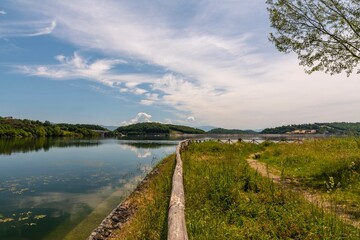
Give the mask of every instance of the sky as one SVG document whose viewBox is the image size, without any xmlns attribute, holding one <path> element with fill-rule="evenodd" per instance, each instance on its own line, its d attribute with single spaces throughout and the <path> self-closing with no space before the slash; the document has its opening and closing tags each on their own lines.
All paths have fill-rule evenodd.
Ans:
<svg viewBox="0 0 360 240">
<path fill-rule="evenodd" d="M 114 0 L 1 0 L 0 5 L 0 116 L 12 116 L 16 118 L 55 122 L 84 123 L 119 126 L 138 122 L 149 121 L 197 126 L 213 126 L 226 128 L 257 129 L 292 124 L 322 122 L 358 122 L 360 118 L 360 76 L 355 73 L 349 77 L 345 75 L 331 75 L 320 72 L 307 75 L 299 64 L 296 55 L 279 53 L 268 39 L 271 28 L 264 0 L 151 0 L 124 1 Z"/>
</svg>

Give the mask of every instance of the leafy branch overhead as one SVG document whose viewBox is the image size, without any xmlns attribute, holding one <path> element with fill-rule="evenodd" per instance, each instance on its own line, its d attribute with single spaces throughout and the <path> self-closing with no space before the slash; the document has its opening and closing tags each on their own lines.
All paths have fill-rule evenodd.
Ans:
<svg viewBox="0 0 360 240">
<path fill-rule="evenodd" d="M 356 69 L 360 60 L 360 0 L 355 0 L 267 0 L 269 16 L 270 14 L 271 25 L 276 31 L 270 34 L 269 38 L 274 44 L 279 51 L 287 53 L 294 51 L 297 55 L 301 65 L 305 67 L 307 73 L 311 73 L 315 71 L 324 71 L 331 74 L 340 73 L 344 71 L 348 76 L 355 71 L 360 74 L 360 68 Z"/>
</svg>

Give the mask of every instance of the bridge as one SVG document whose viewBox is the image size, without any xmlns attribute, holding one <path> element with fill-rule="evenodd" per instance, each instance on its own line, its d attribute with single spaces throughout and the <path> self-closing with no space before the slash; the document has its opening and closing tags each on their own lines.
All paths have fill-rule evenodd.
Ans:
<svg viewBox="0 0 360 240">
<path fill-rule="evenodd" d="M 110 132 L 111 131 L 99 130 L 91 130 L 94 132 L 99 133 L 101 137 L 105 137 L 109 136 Z"/>
</svg>

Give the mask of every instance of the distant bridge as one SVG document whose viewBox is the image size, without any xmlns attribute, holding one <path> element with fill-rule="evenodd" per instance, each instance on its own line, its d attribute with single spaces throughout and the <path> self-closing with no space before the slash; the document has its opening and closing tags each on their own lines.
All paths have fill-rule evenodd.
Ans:
<svg viewBox="0 0 360 240">
<path fill-rule="evenodd" d="M 92 131 L 100 134 L 102 136 L 100 137 L 105 137 L 109 136 L 110 131 L 100 130 L 92 130 Z"/>
</svg>

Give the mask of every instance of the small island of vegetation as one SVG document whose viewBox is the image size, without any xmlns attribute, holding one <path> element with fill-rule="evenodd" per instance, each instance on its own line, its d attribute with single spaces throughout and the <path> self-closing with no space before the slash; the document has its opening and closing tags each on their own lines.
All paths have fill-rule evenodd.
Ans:
<svg viewBox="0 0 360 240">
<path fill-rule="evenodd" d="M 232 129 L 216 128 L 214 129 L 213 129 L 207 132 L 209 134 L 256 134 L 258 133 L 252 130 L 248 130 Z"/>
<path fill-rule="evenodd" d="M 138 123 L 117 128 L 114 132 L 119 134 L 126 135 L 164 135 L 185 134 L 204 134 L 205 132 L 203 130 L 186 126 L 181 125 L 165 124 L 154 122 L 147 122 L 145 123 Z"/>
</svg>

